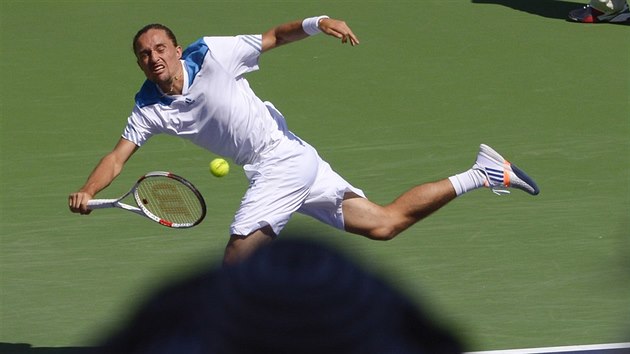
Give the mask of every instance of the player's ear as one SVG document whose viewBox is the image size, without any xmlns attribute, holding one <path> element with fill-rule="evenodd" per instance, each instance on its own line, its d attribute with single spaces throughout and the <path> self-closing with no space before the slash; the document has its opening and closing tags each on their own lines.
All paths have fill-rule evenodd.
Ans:
<svg viewBox="0 0 630 354">
<path fill-rule="evenodd" d="M 183 51 L 181 46 L 177 46 L 176 48 L 177 58 L 180 59 L 181 59 Z"/>
</svg>

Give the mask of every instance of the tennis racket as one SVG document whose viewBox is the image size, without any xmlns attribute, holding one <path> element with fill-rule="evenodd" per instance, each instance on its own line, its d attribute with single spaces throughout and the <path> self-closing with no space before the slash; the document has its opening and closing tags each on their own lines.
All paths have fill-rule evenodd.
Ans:
<svg viewBox="0 0 630 354">
<path fill-rule="evenodd" d="M 87 204 L 90 209 L 117 208 L 133 212 L 146 217 L 162 225 L 173 228 L 189 228 L 197 225 L 202 222 L 206 214 L 206 204 L 200 192 L 187 180 L 170 172 L 154 171 L 143 175 L 128 192 L 119 198 L 115 199 L 92 199 Z M 121 201 L 131 194 L 137 206 L 126 204 Z"/>
</svg>

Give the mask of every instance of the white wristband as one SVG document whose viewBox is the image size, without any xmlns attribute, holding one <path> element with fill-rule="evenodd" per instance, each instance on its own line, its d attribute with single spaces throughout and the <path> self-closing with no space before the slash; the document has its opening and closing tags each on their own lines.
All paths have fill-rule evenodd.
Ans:
<svg viewBox="0 0 630 354">
<path fill-rule="evenodd" d="M 321 30 L 319 27 L 319 21 L 326 18 L 329 18 L 329 16 L 323 15 L 322 16 L 312 17 L 304 19 L 302 23 L 302 27 L 305 33 L 306 33 L 310 36 L 317 34 L 321 32 Z"/>
</svg>

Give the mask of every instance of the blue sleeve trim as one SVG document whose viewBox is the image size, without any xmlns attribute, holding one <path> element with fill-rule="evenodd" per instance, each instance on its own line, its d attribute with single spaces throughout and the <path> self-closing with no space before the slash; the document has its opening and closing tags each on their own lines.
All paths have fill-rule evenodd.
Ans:
<svg viewBox="0 0 630 354">
<path fill-rule="evenodd" d="M 203 38 L 201 38 L 195 42 L 190 45 L 183 53 L 182 57 L 185 63 L 185 67 L 187 71 L 189 80 L 189 87 L 191 86 L 197 74 L 201 69 L 204 59 L 209 49 Z"/>
</svg>

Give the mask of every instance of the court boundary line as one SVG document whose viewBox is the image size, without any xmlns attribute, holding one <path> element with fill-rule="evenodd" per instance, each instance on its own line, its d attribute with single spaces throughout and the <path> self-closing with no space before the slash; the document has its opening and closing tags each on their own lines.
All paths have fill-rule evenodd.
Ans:
<svg viewBox="0 0 630 354">
<path fill-rule="evenodd" d="M 565 346 L 534 348 L 520 349 L 498 350 L 488 351 L 468 352 L 463 354 L 527 354 L 550 353 L 575 352 L 598 350 L 609 350 L 630 348 L 630 341 L 625 343 L 617 343 L 605 344 L 587 345 Z"/>
</svg>

